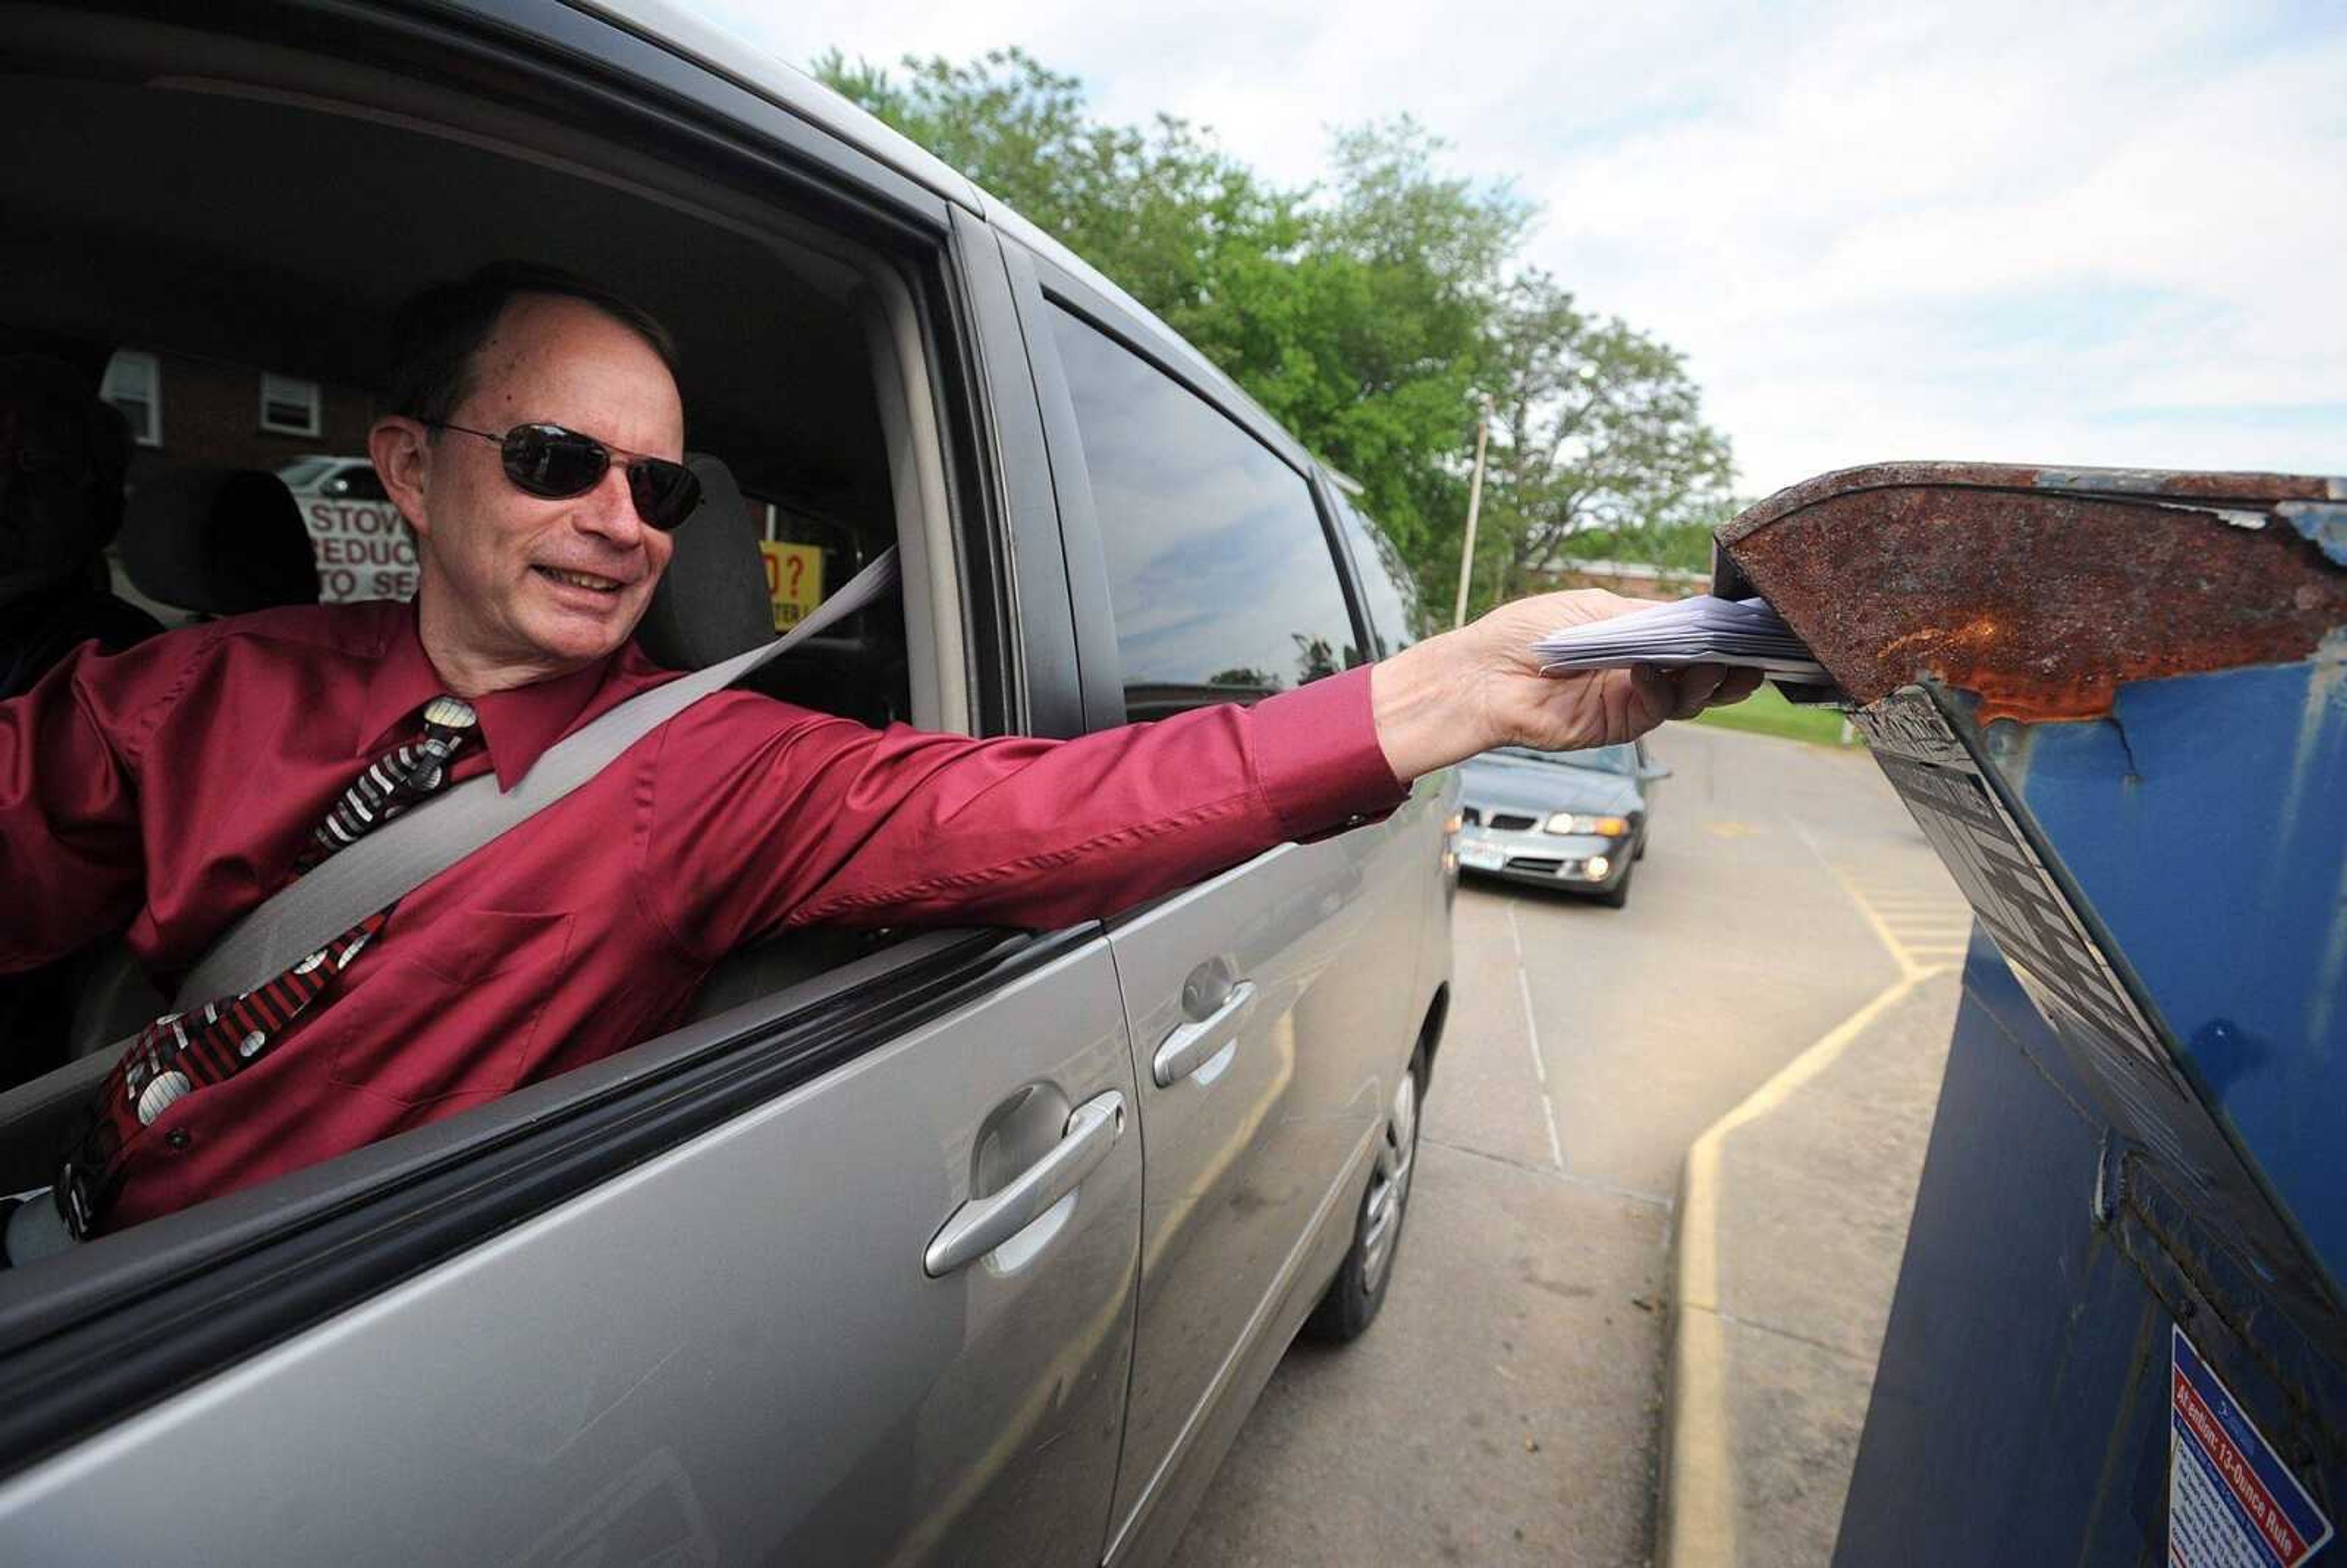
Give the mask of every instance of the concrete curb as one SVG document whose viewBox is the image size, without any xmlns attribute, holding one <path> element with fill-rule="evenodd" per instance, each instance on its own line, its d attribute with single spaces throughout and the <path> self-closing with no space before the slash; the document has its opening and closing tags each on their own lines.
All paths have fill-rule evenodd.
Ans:
<svg viewBox="0 0 2347 1568">
<path fill-rule="evenodd" d="M 1766 1081 L 1695 1141 L 1684 1164 L 1675 1230 L 1655 1562 L 1658 1568 L 1732 1568 L 1738 1561 L 1736 1488 L 1727 1388 L 1727 1350 L 1720 1307 L 1718 1213 L 1721 1153 L 1730 1133 L 1772 1111 L 1828 1068 L 1873 1024 L 1925 982 L 1952 967 L 1903 964 L 1901 976 Z"/>
</svg>

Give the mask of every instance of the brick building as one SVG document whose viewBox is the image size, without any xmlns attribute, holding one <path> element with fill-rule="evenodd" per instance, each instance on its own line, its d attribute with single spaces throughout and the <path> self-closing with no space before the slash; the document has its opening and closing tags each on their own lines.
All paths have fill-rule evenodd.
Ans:
<svg viewBox="0 0 2347 1568">
<path fill-rule="evenodd" d="M 129 482 L 165 468 L 195 466 L 274 470 L 295 458 L 313 454 L 362 456 L 375 411 L 371 393 L 272 373 L 259 368 L 173 353 L 125 348 L 115 353 L 106 365 L 99 395 L 125 414 L 138 443 Z"/>
</svg>

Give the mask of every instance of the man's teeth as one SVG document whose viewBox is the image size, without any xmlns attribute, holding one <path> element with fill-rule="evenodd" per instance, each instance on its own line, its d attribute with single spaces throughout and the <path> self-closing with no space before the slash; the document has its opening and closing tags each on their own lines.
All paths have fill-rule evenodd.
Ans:
<svg viewBox="0 0 2347 1568">
<path fill-rule="evenodd" d="M 614 580 L 592 575 L 548 568 L 539 568 L 558 581 L 600 592 L 616 592 L 620 585 Z"/>
</svg>

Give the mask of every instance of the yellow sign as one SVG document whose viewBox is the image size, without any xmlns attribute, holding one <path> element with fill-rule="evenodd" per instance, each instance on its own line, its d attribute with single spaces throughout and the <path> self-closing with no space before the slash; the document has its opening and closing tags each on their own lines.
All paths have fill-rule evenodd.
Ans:
<svg viewBox="0 0 2347 1568">
<path fill-rule="evenodd" d="M 774 626 L 778 631 L 792 628 L 823 600 L 823 550 L 817 546 L 760 540 Z"/>
</svg>

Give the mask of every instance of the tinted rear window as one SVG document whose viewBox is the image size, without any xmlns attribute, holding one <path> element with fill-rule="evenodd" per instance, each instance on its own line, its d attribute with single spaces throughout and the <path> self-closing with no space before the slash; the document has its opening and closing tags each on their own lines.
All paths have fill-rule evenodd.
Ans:
<svg viewBox="0 0 2347 1568">
<path fill-rule="evenodd" d="M 1051 315 L 1073 400 L 1108 574 L 1129 715 L 1143 719 L 1214 701 L 1244 701 L 1294 687 L 1362 661 L 1326 533 L 1304 477 L 1205 401 L 1090 324 L 1057 308 Z"/>
</svg>

